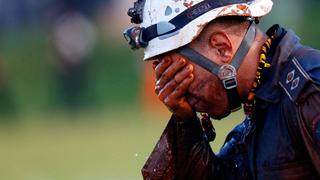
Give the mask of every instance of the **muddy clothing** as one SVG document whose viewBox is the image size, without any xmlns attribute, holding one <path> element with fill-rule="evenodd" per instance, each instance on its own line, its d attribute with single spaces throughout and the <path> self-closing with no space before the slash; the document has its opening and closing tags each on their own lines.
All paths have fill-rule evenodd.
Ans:
<svg viewBox="0 0 320 180">
<path fill-rule="evenodd" d="M 276 39 L 270 51 L 271 55 L 272 65 L 267 74 L 267 78 L 256 92 L 256 105 L 253 118 L 247 118 L 228 135 L 225 143 L 218 154 L 214 154 L 197 118 L 186 120 L 178 120 L 173 116 L 170 120 L 154 150 L 142 170 L 144 179 L 194 179 L 198 180 L 209 179 L 319 179 L 320 171 L 320 52 L 316 50 L 303 46 L 299 42 L 299 38 L 291 31 L 287 31 L 275 25 Z"/>
</svg>

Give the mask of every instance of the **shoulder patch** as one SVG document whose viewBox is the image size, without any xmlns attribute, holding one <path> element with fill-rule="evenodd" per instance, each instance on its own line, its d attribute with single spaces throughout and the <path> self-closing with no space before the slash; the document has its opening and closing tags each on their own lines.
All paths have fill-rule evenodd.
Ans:
<svg viewBox="0 0 320 180">
<path fill-rule="evenodd" d="M 300 94 L 306 86 L 308 83 L 312 82 L 312 81 L 310 77 L 299 63 L 297 59 L 294 56 L 293 59 L 285 64 L 284 67 L 283 71 L 281 75 L 279 84 L 281 86 L 292 101 L 295 102 L 298 100 Z"/>
</svg>

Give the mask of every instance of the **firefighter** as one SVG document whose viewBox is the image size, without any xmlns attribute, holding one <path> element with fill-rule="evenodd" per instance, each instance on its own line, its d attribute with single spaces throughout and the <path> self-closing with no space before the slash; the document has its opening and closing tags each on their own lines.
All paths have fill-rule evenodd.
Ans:
<svg viewBox="0 0 320 180">
<path fill-rule="evenodd" d="M 260 19 L 271 11 L 273 4 L 272 0 L 137 0 L 134 5 L 128 12 L 132 22 L 141 25 L 125 30 L 124 35 L 132 49 L 144 48 L 144 60 L 153 62 L 156 79 L 155 93 L 171 112 L 172 116 L 159 141 L 143 168 L 142 172 L 145 179 L 318 179 L 320 171 L 320 52 L 302 45 L 298 36 L 291 30 L 287 30 L 278 25 L 274 25 L 265 34 L 256 25 Z M 214 139 L 214 129 L 208 122 L 208 118 L 221 119 L 240 109 L 242 105 L 246 116 L 243 122 L 231 131 L 219 153 L 215 154 L 210 147 L 209 141 Z M 201 121 L 197 116 L 197 112 L 206 113 Z"/>
</svg>

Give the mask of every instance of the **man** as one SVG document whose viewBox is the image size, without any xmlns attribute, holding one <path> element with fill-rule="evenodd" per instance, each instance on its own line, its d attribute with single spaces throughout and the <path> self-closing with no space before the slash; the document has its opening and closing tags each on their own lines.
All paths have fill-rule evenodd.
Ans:
<svg viewBox="0 0 320 180">
<path fill-rule="evenodd" d="M 144 1 L 138 0 L 128 13 L 134 23 L 142 23 L 140 28 L 136 27 L 126 31 L 125 36 L 132 48 L 145 47 L 145 60 L 154 60 L 154 67 L 157 79 L 155 91 L 159 98 L 173 114 L 157 145 L 143 168 L 142 172 L 145 179 L 318 179 L 320 171 L 320 52 L 299 44 L 299 39 L 292 31 L 288 31 L 277 25 L 271 27 L 265 35 L 255 24 L 260 18 L 271 11 L 272 5 L 271 0 L 200 0 L 196 1 L 148 0 Z M 220 119 L 239 109 L 243 102 L 246 119 L 232 131 L 227 137 L 224 145 L 218 154 L 213 153 L 208 140 L 215 138 L 212 130 L 205 121 L 200 122 L 196 116 L 196 112 L 207 113 L 211 118 Z"/>
</svg>

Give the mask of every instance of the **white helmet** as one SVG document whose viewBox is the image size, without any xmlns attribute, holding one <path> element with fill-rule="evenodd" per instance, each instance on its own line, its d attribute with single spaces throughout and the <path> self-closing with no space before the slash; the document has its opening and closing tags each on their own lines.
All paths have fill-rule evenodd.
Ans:
<svg viewBox="0 0 320 180">
<path fill-rule="evenodd" d="M 267 14 L 271 11 L 273 3 L 271 0 L 137 0 L 134 5 L 134 8 L 129 9 L 128 15 L 132 17 L 131 21 L 137 24 L 140 24 L 140 27 L 131 28 L 125 31 L 124 34 L 132 49 L 137 49 L 141 47 L 145 48 L 144 55 L 144 60 L 148 60 L 155 56 L 162 54 L 186 45 L 198 36 L 207 23 L 219 17 L 226 16 L 242 16 L 256 18 L 261 17 Z"/>
</svg>

